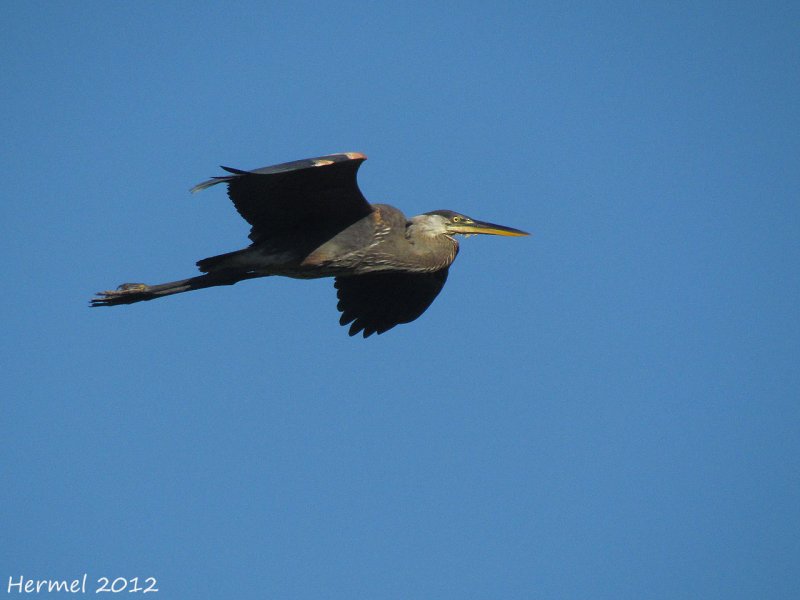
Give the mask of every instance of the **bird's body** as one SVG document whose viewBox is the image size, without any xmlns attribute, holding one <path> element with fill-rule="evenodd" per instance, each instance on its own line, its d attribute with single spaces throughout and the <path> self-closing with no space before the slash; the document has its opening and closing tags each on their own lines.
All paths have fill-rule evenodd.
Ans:
<svg viewBox="0 0 800 600">
<path fill-rule="evenodd" d="M 360 275 L 385 270 L 423 272 L 436 271 L 451 265 L 458 251 L 458 241 L 444 234 L 443 227 L 433 229 L 425 222 L 418 224 L 406 218 L 400 210 L 388 205 L 375 204 L 372 212 L 317 246 L 318 240 L 308 243 L 276 244 L 270 240 L 256 241 L 246 249 L 198 261 L 198 266 L 205 272 L 216 269 L 233 269 L 257 272 L 263 275 L 278 275 L 299 278 L 315 278 L 335 276 Z M 426 243 L 417 244 L 418 239 Z"/>
<path fill-rule="evenodd" d="M 123 284 L 117 290 L 102 292 L 92 302 L 93 306 L 106 306 L 138 302 L 207 287 L 233 284 L 246 279 L 276 275 L 300 278 L 336 277 L 342 325 L 352 322 L 349 335 L 381 333 L 398 324 L 414 320 L 424 312 L 442 288 L 459 248 L 453 234 L 491 233 L 501 235 L 528 235 L 519 230 L 477 221 L 460 214 L 443 210 L 408 218 L 399 209 L 383 204 L 370 205 L 361 194 L 356 183 L 356 171 L 366 157 L 358 153 L 346 153 L 282 164 L 253 171 L 242 171 L 224 167 L 231 175 L 210 179 L 191 190 L 198 191 L 219 183 L 227 183 L 230 197 L 239 212 L 252 226 L 248 248 L 198 261 L 197 265 L 204 275 L 159 285 Z"/>
</svg>

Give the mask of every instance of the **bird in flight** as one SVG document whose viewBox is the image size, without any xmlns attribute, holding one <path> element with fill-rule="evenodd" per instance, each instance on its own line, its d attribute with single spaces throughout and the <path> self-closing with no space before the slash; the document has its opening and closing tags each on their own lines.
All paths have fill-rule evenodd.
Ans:
<svg viewBox="0 0 800 600">
<path fill-rule="evenodd" d="M 94 307 L 128 304 L 210 287 L 232 285 L 243 280 L 276 275 L 298 278 L 335 277 L 341 326 L 350 324 L 349 335 L 383 333 L 397 325 L 414 321 L 428 308 L 444 286 L 451 265 L 460 247 L 453 235 L 489 234 L 508 236 L 527 236 L 525 231 L 477 220 L 449 210 L 438 210 L 408 218 L 397 208 L 384 204 L 369 204 L 357 186 L 357 170 L 366 157 L 362 153 L 349 152 L 279 164 L 250 171 L 222 167 L 228 174 L 198 184 L 190 191 L 195 192 L 223 183 L 228 186 L 228 194 L 238 212 L 251 226 L 250 245 L 244 249 L 203 259 L 196 263 L 203 275 L 161 284 L 124 283 L 115 290 L 99 292 L 91 302 Z"/>
</svg>

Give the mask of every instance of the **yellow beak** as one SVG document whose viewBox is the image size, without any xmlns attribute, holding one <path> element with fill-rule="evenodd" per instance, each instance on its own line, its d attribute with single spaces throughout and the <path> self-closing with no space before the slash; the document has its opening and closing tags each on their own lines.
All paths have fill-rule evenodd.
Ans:
<svg viewBox="0 0 800 600">
<path fill-rule="evenodd" d="M 486 222 L 476 221 L 469 223 L 452 223 L 448 226 L 448 230 L 453 233 L 466 234 L 486 234 L 506 236 L 526 236 L 531 235 L 524 231 L 509 227 Z"/>
</svg>

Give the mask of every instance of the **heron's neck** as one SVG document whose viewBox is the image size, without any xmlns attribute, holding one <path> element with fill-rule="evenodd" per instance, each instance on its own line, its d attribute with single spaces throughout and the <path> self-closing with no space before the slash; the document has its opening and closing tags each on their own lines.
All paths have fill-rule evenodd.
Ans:
<svg viewBox="0 0 800 600">
<path fill-rule="evenodd" d="M 407 226 L 406 238 L 410 242 L 414 254 L 427 257 L 424 261 L 428 263 L 431 270 L 437 270 L 449 266 L 455 258 L 459 249 L 459 243 L 448 233 L 444 223 L 436 219 L 430 219 L 430 215 L 423 215 L 419 217 L 412 217 Z"/>
</svg>

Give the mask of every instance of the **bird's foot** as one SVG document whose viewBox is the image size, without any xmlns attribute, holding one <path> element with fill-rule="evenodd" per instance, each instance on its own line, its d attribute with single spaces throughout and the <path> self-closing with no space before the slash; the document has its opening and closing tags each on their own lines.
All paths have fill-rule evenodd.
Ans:
<svg viewBox="0 0 800 600">
<path fill-rule="evenodd" d="M 96 293 L 97 297 L 91 300 L 91 306 L 108 306 L 133 302 L 142 299 L 140 295 L 150 290 L 150 286 L 142 283 L 123 283 L 115 290 L 109 290 Z"/>
<path fill-rule="evenodd" d="M 103 292 L 106 294 L 116 294 L 134 292 L 143 292 L 149 290 L 149 285 L 142 283 L 124 283 L 117 287 L 117 290 L 110 292 Z"/>
</svg>

